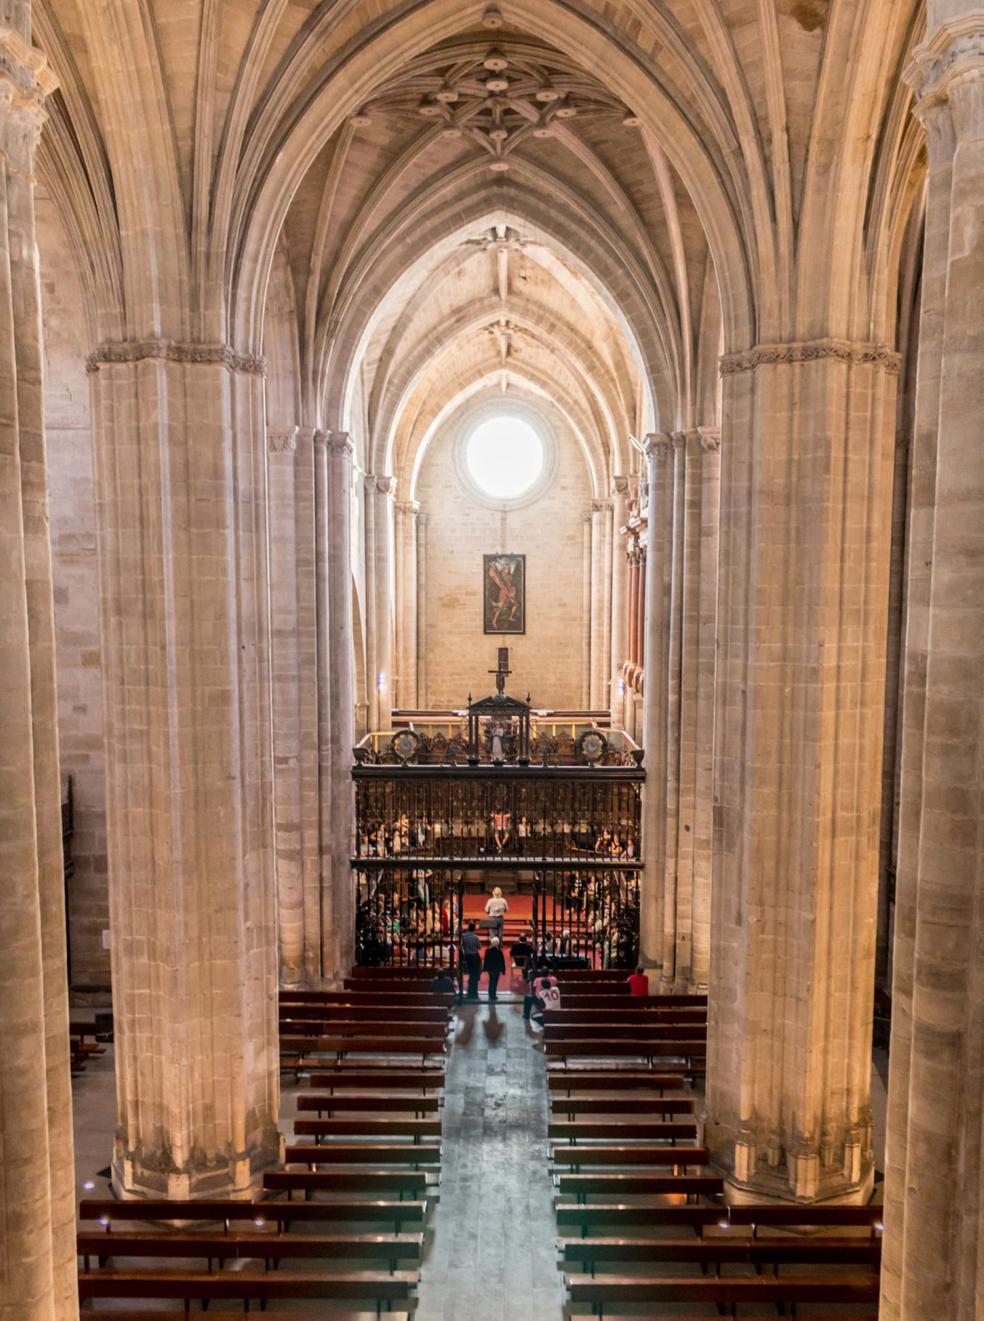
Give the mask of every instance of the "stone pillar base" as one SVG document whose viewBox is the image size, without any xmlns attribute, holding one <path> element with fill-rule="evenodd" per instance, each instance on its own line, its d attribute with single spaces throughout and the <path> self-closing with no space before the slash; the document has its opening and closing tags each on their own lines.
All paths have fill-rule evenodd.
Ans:
<svg viewBox="0 0 984 1321">
<path fill-rule="evenodd" d="M 843 1162 L 838 1165 L 824 1164 L 817 1150 L 805 1147 L 799 1152 L 784 1150 L 777 1145 L 773 1152 L 758 1148 L 753 1140 L 738 1140 L 731 1143 L 716 1141 L 714 1128 L 706 1124 L 702 1141 L 710 1148 L 715 1165 L 724 1173 L 726 1200 L 732 1204 L 744 1205 L 765 1201 L 781 1201 L 851 1205 L 865 1205 L 870 1200 L 874 1187 L 874 1163 L 869 1143 L 866 1153 L 858 1144 L 845 1143 Z"/>
<path fill-rule="evenodd" d="M 186 1200 L 227 1198 L 248 1201 L 259 1194 L 264 1172 L 282 1163 L 284 1154 L 284 1138 L 278 1133 L 274 1144 L 248 1155 L 241 1155 L 183 1170 L 168 1168 L 164 1159 L 142 1158 L 136 1153 L 125 1151 L 118 1139 L 114 1145 L 111 1180 L 114 1193 L 122 1199 L 153 1199 Z"/>
</svg>

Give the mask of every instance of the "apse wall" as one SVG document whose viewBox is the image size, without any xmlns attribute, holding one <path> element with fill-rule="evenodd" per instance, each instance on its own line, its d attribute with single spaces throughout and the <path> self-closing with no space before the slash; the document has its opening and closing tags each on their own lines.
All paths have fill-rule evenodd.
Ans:
<svg viewBox="0 0 984 1321">
<path fill-rule="evenodd" d="M 423 551 L 423 563 L 418 562 L 419 673 L 421 706 L 440 709 L 461 707 L 470 691 L 476 698 L 494 688 L 487 671 L 494 667 L 497 646 L 509 645 L 512 672 L 507 691 L 524 698 L 529 690 L 537 707 L 579 708 L 587 705 L 589 624 L 586 599 L 590 576 L 591 481 L 584 457 L 569 427 L 553 409 L 547 416 L 554 449 L 551 476 L 528 503 L 508 509 L 479 498 L 462 478 L 455 454 L 461 426 L 447 426 L 434 438 L 422 462 L 415 493 L 424 527 L 418 542 Z M 521 635 L 485 635 L 483 608 L 483 556 L 495 553 L 526 555 L 526 632 Z"/>
<path fill-rule="evenodd" d="M 72 984 L 109 985 L 110 953 L 103 945 L 103 932 L 109 928 L 102 687 L 93 458 L 88 379 L 84 368 L 88 344 L 82 292 L 69 244 L 53 201 L 39 185 L 36 196 L 38 245 L 40 258 L 44 356 L 44 392 L 55 620 L 59 749 L 63 783 L 72 776 L 75 807 L 75 826 L 71 849 L 75 869 L 67 888 Z"/>
</svg>

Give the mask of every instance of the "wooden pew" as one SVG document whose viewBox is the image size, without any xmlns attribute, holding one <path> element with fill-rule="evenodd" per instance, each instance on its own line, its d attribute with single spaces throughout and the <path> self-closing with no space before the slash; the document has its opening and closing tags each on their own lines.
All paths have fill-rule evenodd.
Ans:
<svg viewBox="0 0 984 1321">
<path fill-rule="evenodd" d="M 325 1311 L 325 1303 L 321 1301 L 316 1310 L 262 1311 L 262 1321 L 380 1321 L 380 1316 L 385 1315 L 386 1321 L 399 1321 L 412 1315 L 412 1304 L 399 1304 L 388 1306 L 384 1315 L 377 1309 L 370 1311 L 355 1311 L 330 1303 L 330 1310 Z M 86 1321 L 167 1321 L 168 1317 L 188 1314 L 169 1311 L 124 1310 L 93 1308 L 87 1306 L 82 1313 Z"/>
<path fill-rule="evenodd" d="M 421 989 L 404 990 L 395 996 L 373 985 L 369 990 L 281 992 L 279 1000 L 280 1005 L 342 1006 L 351 1005 L 374 1007 L 386 1007 L 398 1005 L 408 1008 L 444 1008 L 449 1012 L 453 1009 L 456 997 L 453 993 L 437 992 Z"/>
<path fill-rule="evenodd" d="M 585 991 L 572 987 L 561 987 L 562 1000 L 560 1009 L 573 1009 L 613 1013 L 617 1010 L 643 1009 L 649 1006 L 666 1009 L 675 1008 L 707 1011 L 706 997 L 673 996 L 662 997 L 632 997 L 627 990 L 623 993 L 612 991 Z"/>
<path fill-rule="evenodd" d="M 365 1023 L 430 1023 L 447 1025 L 450 1017 L 450 1010 L 443 1006 L 363 1005 L 341 1004 L 337 1005 L 293 1004 L 281 1001 L 279 1013 L 280 1022 L 313 1022 L 334 1024 L 338 1022 Z"/>
<path fill-rule="evenodd" d="M 550 1099 L 553 1113 L 566 1115 L 571 1118 L 587 1115 L 643 1115 L 648 1116 L 693 1114 L 694 1102 L 690 1097 L 669 1097 L 625 1096 L 613 1095 L 566 1097 L 562 1095 L 552 1095 Z"/>
<path fill-rule="evenodd" d="M 146 1200 L 84 1199 L 79 1206 L 79 1221 L 100 1221 L 103 1235 L 113 1236 L 114 1225 L 138 1223 L 143 1221 L 189 1223 L 220 1223 L 228 1226 L 234 1223 L 249 1222 L 276 1225 L 285 1232 L 293 1222 L 353 1223 L 392 1223 L 399 1233 L 404 1224 L 421 1225 L 426 1221 L 427 1201 L 357 1200 L 326 1202 L 299 1202 L 265 1200 L 243 1201 L 228 1199 L 184 1201 L 164 1200 Z"/>
<path fill-rule="evenodd" d="M 666 1144 L 647 1144 L 639 1143 L 628 1146 L 616 1145 L 558 1145 L 552 1148 L 553 1166 L 574 1169 L 621 1166 L 638 1167 L 671 1167 L 686 1171 L 688 1166 L 710 1164 L 710 1155 L 706 1148 L 698 1146 L 677 1147 Z"/>
<path fill-rule="evenodd" d="M 599 1060 L 607 1058 L 656 1059 L 683 1059 L 691 1062 L 704 1059 L 706 1052 L 706 1039 L 692 1037 L 685 1040 L 668 1039 L 654 1037 L 643 1040 L 622 1041 L 605 1038 L 575 1038 L 566 1037 L 559 1039 L 545 1039 L 544 1044 L 547 1060 L 569 1059 L 573 1058 Z"/>
<path fill-rule="evenodd" d="M 297 1096 L 298 1111 L 315 1112 L 320 1115 L 352 1112 L 363 1113 L 404 1112 L 418 1116 L 437 1113 L 441 1105 L 440 1097 L 433 1096 L 411 1095 L 392 1096 L 380 1093 L 365 1092 L 354 1094 L 331 1095 L 305 1094 Z"/>
<path fill-rule="evenodd" d="M 545 1025 L 553 1027 L 557 1026 L 574 1025 L 592 1027 L 596 1033 L 605 1033 L 610 1026 L 622 1026 L 635 1024 L 656 1027 L 666 1023 L 707 1026 L 707 1009 L 674 1008 L 640 1009 L 631 1004 L 623 1006 L 620 1001 L 618 1008 L 606 1009 L 590 1009 L 564 1005 L 558 1009 L 546 1009 L 543 1016 Z"/>
<path fill-rule="evenodd" d="M 447 1041 L 443 1036 L 440 1040 L 402 1037 L 356 1036 L 282 1035 L 280 1040 L 281 1054 L 281 1068 L 298 1071 L 325 1062 L 308 1058 L 331 1053 L 339 1057 L 346 1055 L 420 1055 L 423 1062 L 429 1056 L 447 1053 Z"/>
<path fill-rule="evenodd" d="M 664 1073 L 626 1068 L 612 1069 L 571 1069 L 548 1068 L 548 1089 L 551 1095 L 561 1092 L 568 1094 L 587 1090 L 600 1091 L 654 1090 L 662 1094 L 668 1091 L 682 1090 L 686 1084 L 683 1075 L 678 1073 Z"/>
<path fill-rule="evenodd" d="M 263 1188 L 269 1191 L 286 1191 L 290 1197 L 295 1192 L 302 1192 L 307 1196 L 315 1192 L 343 1193 L 362 1192 L 373 1196 L 382 1191 L 414 1194 L 419 1198 L 433 1188 L 433 1176 L 424 1170 L 388 1169 L 375 1169 L 367 1170 L 271 1170 L 264 1173 Z"/>
<path fill-rule="evenodd" d="M 647 1196 L 680 1194 L 708 1197 L 724 1195 L 724 1178 L 712 1175 L 679 1175 L 632 1172 L 625 1173 L 593 1172 L 589 1173 L 563 1173 L 556 1176 L 559 1193 L 583 1198 L 591 1194 L 599 1196 Z"/>
<path fill-rule="evenodd" d="M 398 1068 L 361 1063 L 357 1066 L 346 1062 L 330 1067 L 324 1064 L 312 1069 L 308 1084 L 313 1088 L 323 1088 L 331 1091 L 339 1088 L 354 1089 L 380 1089 L 387 1092 L 399 1090 L 438 1091 L 443 1088 L 445 1081 L 445 1071 L 443 1067 L 401 1064 Z"/>
<path fill-rule="evenodd" d="M 392 1165 L 435 1166 L 439 1164 L 441 1152 L 440 1142 L 351 1142 L 347 1141 L 327 1144 L 293 1143 L 285 1147 L 285 1160 L 287 1164 L 300 1164 L 312 1168 L 319 1165 L 365 1165 L 383 1170 Z"/>
<path fill-rule="evenodd" d="M 557 1225 L 564 1228 L 580 1227 L 584 1232 L 588 1227 L 605 1228 L 616 1232 L 648 1225 L 693 1228 L 697 1233 L 706 1227 L 751 1226 L 753 1235 L 762 1227 L 770 1228 L 797 1225 L 804 1228 L 821 1227 L 853 1228 L 866 1227 L 874 1234 L 881 1223 L 883 1206 L 752 1204 L 741 1206 L 680 1206 L 651 1202 L 622 1204 L 557 1203 L 556 1208 Z"/>
<path fill-rule="evenodd" d="M 544 1024 L 543 1037 L 545 1042 L 588 1040 L 613 1042 L 645 1043 L 651 1041 L 670 1042 L 682 1040 L 706 1041 L 706 1023 L 690 1024 L 681 1024 L 661 1021 L 649 1024 L 625 1024 L 614 1022 L 604 1024 L 584 1023 Z"/>
<path fill-rule="evenodd" d="M 576 1142 L 587 1139 L 599 1140 L 609 1142 L 623 1142 L 630 1139 L 670 1142 L 696 1139 L 697 1126 L 694 1120 L 609 1120 L 601 1121 L 589 1120 L 551 1120 L 548 1124 L 548 1138 L 552 1140 Z"/>
<path fill-rule="evenodd" d="M 401 1002 L 406 994 L 421 994 L 421 983 L 413 979 L 392 976 L 387 977 L 367 978 L 347 977 L 343 979 L 342 990 L 348 992 L 370 992 L 387 996 L 391 1002 Z M 453 993 L 440 993 L 434 992 L 429 994 L 441 995 L 446 998 L 454 999 Z"/>
<path fill-rule="evenodd" d="M 403 1116 L 382 1118 L 325 1118 L 314 1119 L 304 1118 L 295 1120 L 294 1129 L 297 1135 L 324 1138 L 347 1136 L 366 1137 L 411 1137 L 415 1140 L 441 1137 L 441 1120 L 421 1119 Z"/>
<path fill-rule="evenodd" d="M 261 1260 L 269 1264 L 298 1259 L 345 1259 L 393 1262 L 410 1260 L 419 1263 L 422 1255 L 424 1238 L 422 1233 L 393 1234 L 359 1233 L 320 1235 L 271 1232 L 208 1232 L 187 1230 L 164 1233 L 144 1231 L 82 1232 L 77 1237 L 77 1249 L 87 1271 L 94 1257 L 102 1267 L 107 1261 L 130 1258 L 206 1258 L 209 1262 L 234 1260 Z"/>
<path fill-rule="evenodd" d="M 199 1300 L 204 1303 L 231 1299 L 254 1300 L 264 1303 L 271 1300 L 307 1299 L 372 1301 L 385 1306 L 410 1300 L 418 1279 L 416 1271 L 323 1273 L 319 1272 L 250 1270 L 213 1272 L 189 1270 L 128 1271 L 108 1269 L 79 1272 L 79 1299 L 84 1302 L 94 1298 Z"/>
<path fill-rule="evenodd" d="M 567 1275 L 564 1280 L 572 1302 L 592 1304 L 596 1315 L 604 1315 L 605 1306 L 612 1303 L 652 1304 L 657 1302 L 706 1303 L 741 1306 L 750 1304 L 790 1306 L 801 1303 L 846 1304 L 871 1304 L 877 1302 L 879 1290 L 878 1273 L 865 1273 L 849 1276 L 798 1274 L 780 1276 L 658 1277 Z"/>
<path fill-rule="evenodd" d="M 777 1274 L 780 1265 L 859 1265 L 878 1269 L 881 1253 L 881 1240 L 835 1236 L 809 1238 L 779 1237 L 759 1238 L 731 1235 L 716 1235 L 709 1237 L 684 1239 L 643 1237 L 599 1238 L 595 1237 L 559 1238 L 558 1246 L 564 1263 L 580 1263 L 584 1267 L 608 1269 L 610 1263 L 637 1262 L 664 1262 L 697 1263 L 703 1267 L 730 1264 L 771 1265 Z"/>
<path fill-rule="evenodd" d="M 350 1020 L 339 1020 L 323 1023 L 302 1021 L 280 1020 L 281 1034 L 300 1033 L 312 1036 L 351 1037 L 384 1042 L 394 1041 L 398 1043 L 434 1042 L 439 1047 L 447 1038 L 447 1024 L 443 1022 L 409 1022 L 377 1021 L 368 1023 Z M 323 1033 L 318 1030 L 322 1025 L 325 1029 Z"/>
</svg>

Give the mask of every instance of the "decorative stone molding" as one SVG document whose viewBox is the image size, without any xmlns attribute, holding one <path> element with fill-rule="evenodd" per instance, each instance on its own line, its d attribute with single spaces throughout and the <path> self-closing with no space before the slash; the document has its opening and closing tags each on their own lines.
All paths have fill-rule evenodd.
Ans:
<svg viewBox="0 0 984 1321">
<path fill-rule="evenodd" d="M 333 431 L 322 433 L 325 437 L 324 443 L 331 453 L 339 457 L 352 459 L 354 455 L 354 446 L 348 431 Z"/>
<path fill-rule="evenodd" d="M 968 75 L 977 75 L 984 71 L 984 9 L 980 9 L 940 25 L 929 39 L 916 47 L 911 61 L 901 76 L 913 90 L 918 102 L 915 112 L 921 116 L 929 106 L 947 98 L 953 85 Z"/>
<path fill-rule="evenodd" d="M 15 30 L 3 26 L 0 30 L 0 97 L 5 105 L 21 106 L 37 113 L 42 121 L 45 114 L 43 100 L 58 87 L 58 78 L 48 66 L 45 54 L 32 46 Z"/>
<path fill-rule="evenodd" d="M 613 504 L 612 499 L 593 499 L 591 503 L 591 508 L 593 513 L 604 513 L 612 510 Z"/>
<path fill-rule="evenodd" d="M 799 364 L 829 359 L 854 365 L 871 365 L 879 367 L 894 376 L 900 372 L 900 355 L 886 345 L 860 341 L 849 341 L 832 338 L 823 338 L 818 340 L 758 345 L 744 352 L 723 355 L 720 359 L 720 374 L 726 376 L 754 370 L 764 365 Z"/>
<path fill-rule="evenodd" d="M 228 345 L 183 343 L 162 338 L 149 338 L 145 340 L 105 342 L 97 347 L 86 359 L 86 372 L 93 375 L 104 365 L 129 364 L 152 360 L 195 365 L 219 365 L 234 373 L 261 376 L 266 375 L 266 359 L 261 355 L 238 353 Z"/>
<path fill-rule="evenodd" d="M 625 497 L 630 493 L 632 478 L 627 475 L 615 475 L 612 479 L 612 486 L 613 496 L 618 496 Z"/>
<path fill-rule="evenodd" d="M 48 67 L 44 54 L 30 45 L 17 31 L 9 27 L 0 27 L 0 106 L 4 111 L 3 123 L 0 127 L 0 152 L 7 172 L 33 182 L 35 155 L 42 127 L 46 119 L 45 98 L 54 91 L 58 84 L 57 78 Z"/>
<path fill-rule="evenodd" d="M 365 489 L 370 492 L 374 491 L 378 494 L 384 496 L 394 496 L 396 487 L 396 478 L 391 475 L 377 475 L 368 473 L 364 475 Z"/>
<path fill-rule="evenodd" d="M 397 511 L 405 515 L 415 517 L 419 514 L 421 506 L 419 501 L 413 500 L 396 500 L 395 507 Z"/>
<path fill-rule="evenodd" d="M 271 453 L 292 453 L 296 451 L 300 427 L 296 425 L 288 428 L 268 428 L 267 436 L 268 440 L 268 448 Z"/>
<path fill-rule="evenodd" d="M 666 455 L 672 443 L 670 434 L 659 432 L 657 433 L 648 433 L 643 440 L 642 451 L 647 460 L 661 457 Z"/>
<path fill-rule="evenodd" d="M 716 427 L 698 427 L 697 430 L 700 440 L 701 445 L 705 453 L 718 453 L 720 450 L 721 436 L 720 428 Z"/>
</svg>

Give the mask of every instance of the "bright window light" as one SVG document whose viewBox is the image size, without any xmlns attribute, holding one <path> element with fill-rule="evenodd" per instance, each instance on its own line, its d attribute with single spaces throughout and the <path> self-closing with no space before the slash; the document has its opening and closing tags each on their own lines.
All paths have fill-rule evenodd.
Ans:
<svg viewBox="0 0 984 1321">
<path fill-rule="evenodd" d="M 480 422 L 469 435 L 465 449 L 466 464 L 472 479 L 483 493 L 493 499 L 515 499 L 527 493 L 540 478 L 544 467 L 544 450 L 542 441 L 536 430 L 526 421 L 514 414 L 500 414 Z"/>
</svg>

